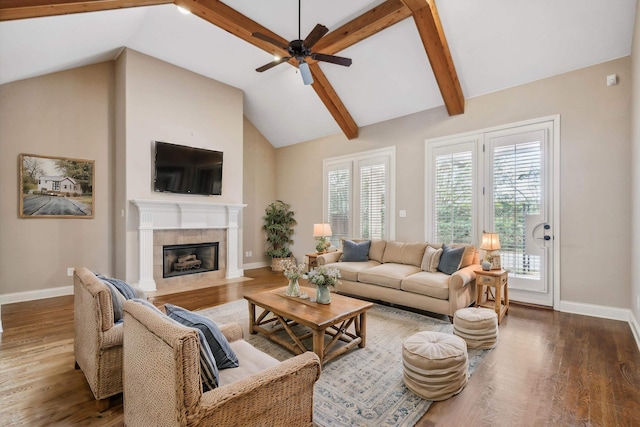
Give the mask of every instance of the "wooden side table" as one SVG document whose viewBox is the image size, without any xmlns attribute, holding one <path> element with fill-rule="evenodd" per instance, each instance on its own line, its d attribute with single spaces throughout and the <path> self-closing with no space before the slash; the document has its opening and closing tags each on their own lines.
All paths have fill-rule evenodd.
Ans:
<svg viewBox="0 0 640 427">
<path fill-rule="evenodd" d="M 508 283 L 508 272 L 503 269 L 486 271 L 484 270 L 476 270 L 476 307 L 482 307 L 494 309 L 498 317 L 498 324 L 509 310 Z M 495 293 L 493 301 L 490 298 L 489 288 L 493 288 Z M 487 297 L 486 301 L 482 301 L 485 291 L 485 287 L 487 287 L 486 291 Z"/>
<path fill-rule="evenodd" d="M 312 253 L 305 254 L 308 260 L 307 268 L 308 266 L 308 271 L 311 271 L 312 269 L 317 267 L 317 257 L 322 254 L 320 254 L 316 252 Z"/>
</svg>

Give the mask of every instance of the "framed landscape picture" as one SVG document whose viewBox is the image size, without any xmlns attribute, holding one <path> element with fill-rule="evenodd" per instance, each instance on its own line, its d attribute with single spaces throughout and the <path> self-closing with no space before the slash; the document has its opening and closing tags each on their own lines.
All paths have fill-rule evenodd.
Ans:
<svg viewBox="0 0 640 427">
<path fill-rule="evenodd" d="M 27 154 L 19 154 L 19 214 L 21 218 L 77 218 L 90 219 L 94 217 L 94 195 L 93 191 L 94 173 L 94 161 L 68 158 Z"/>
</svg>

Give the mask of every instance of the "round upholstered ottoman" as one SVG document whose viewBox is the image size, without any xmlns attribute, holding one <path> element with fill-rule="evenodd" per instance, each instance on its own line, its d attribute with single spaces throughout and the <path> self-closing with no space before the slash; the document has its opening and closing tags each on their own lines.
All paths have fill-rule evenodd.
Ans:
<svg viewBox="0 0 640 427">
<path fill-rule="evenodd" d="M 466 341 L 468 348 L 473 348 L 486 349 L 495 347 L 498 339 L 498 317 L 495 311 L 490 309 L 478 307 L 470 307 L 457 310 L 454 315 L 453 323 L 454 327 L 454 334 L 462 338 Z"/>
<path fill-rule="evenodd" d="M 409 337 L 404 341 L 402 350 L 403 362 L 403 379 L 406 386 L 415 393 L 426 399 L 437 401 L 447 399 L 461 391 L 468 381 L 468 366 L 467 347 L 465 342 L 462 338 L 445 333 L 424 331 L 417 333 Z"/>
</svg>

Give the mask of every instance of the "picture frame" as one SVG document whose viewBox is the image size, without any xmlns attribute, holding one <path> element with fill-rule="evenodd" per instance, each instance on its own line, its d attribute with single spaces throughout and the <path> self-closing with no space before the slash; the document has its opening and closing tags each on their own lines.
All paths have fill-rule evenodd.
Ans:
<svg viewBox="0 0 640 427">
<path fill-rule="evenodd" d="M 95 197 L 93 189 L 95 173 L 95 161 L 63 157 L 28 154 L 19 154 L 19 184 L 18 193 L 20 218 L 61 218 L 90 219 L 94 218 Z"/>
</svg>

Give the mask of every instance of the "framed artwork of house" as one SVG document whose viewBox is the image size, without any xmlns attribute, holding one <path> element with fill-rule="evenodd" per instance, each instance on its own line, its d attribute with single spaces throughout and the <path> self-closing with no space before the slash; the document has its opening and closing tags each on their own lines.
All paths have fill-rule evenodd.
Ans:
<svg viewBox="0 0 640 427">
<path fill-rule="evenodd" d="M 60 157 L 25 154 L 19 154 L 19 214 L 21 218 L 78 218 L 89 219 L 94 218 L 94 194 L 93 190 L 95 161 Z"/>
</svg>

